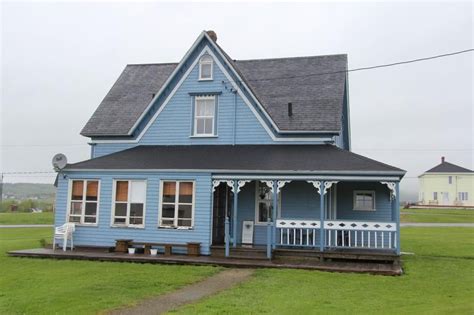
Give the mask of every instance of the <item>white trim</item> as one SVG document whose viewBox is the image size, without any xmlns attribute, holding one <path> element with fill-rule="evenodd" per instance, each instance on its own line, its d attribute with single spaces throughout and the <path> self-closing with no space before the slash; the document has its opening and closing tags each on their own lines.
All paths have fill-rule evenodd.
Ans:
<svg viewBox="0 0 474 315">
<path fill-rule="evenodd" d="M 214 62 L 213 58 L 209 55 L 205 56 L 206 55 L 202 55 L 199 60 L 199 72 L 198 81 L 213 81 L 213 75 L 214 65 L 213 67 Z M 209 78 L 203 78 L 202 75 L 202 66 L 205 64 L 210 64 L 211 67 L 210 76 Z M 212 60 L 208 61 L 204 61 L 202 60 L 206 57 L 208 57 Z"/>
<path fill-rule="evenodd" d="M 353 193 L 353 211 L 368 211 L 372 212 L 376 211 L 376 194 L 374 190 L 354 190 Z M 356 195 L 360 193 L 363 194 L 369 194 L 369 192 L 372 196 L 373 202 L 373 208 L 357 208 L 356 205 Z"/>
<path fill-rule="evenodd" d="M 113 179 L 112 196 L 111 215 L 111 219 L 110 226 L 116 228 L 145 228 L 146 207 L 146 203 L 148 196 L 147 191 L 148 187 L 148 183 L 146 179 L 136 179 L 130 178 L 126 179 L 122 179 Z M 130 214 L 131 201 L 130 199 L 131 185 L 130 183 L 134 181 L 140 181 L 145 183 L 145 199 L 143 203 L 143 215 L 142 224 L 138 225 L 139 224 L 129 224 L 130 218 Z M 118 224 L 114 223 L 115 213 L 116 186 L 117 181 L 124 181 L 128 182 L 127 208 L 127 212 L 125 222 L 125 224 Z"/>
<path fill-rule="evenodd" d="M 158 218 L 157 229 L 178 230 L 190 230 L 194 229 L 195 206 L 196 190 L 196 181 L 193 179 L 178 179 L 180 180 L 172 179 L 160 179 L 159 192 Z M 193 186 L 192 198 L 191 211 L 191 225 L 188 227 L 182 227 L 178 226 L 178 219 L 179 219 L 177 210 L 179 206 L 179 192 L 180 188 L 179 186 L 181 182 L 192 182 Z M 174 226 L 162 226 L 161 222 L 163 218 L 162 216 L 163 210 L 163 182 L 174 182 L 176 183 L 173 222 Z M 171 220 L 169 217 L 164 220 Z M 189 204 L 187 203 L 180 203 L 183 204 Z"/>
<path fill-rule="evenodd" d="M 70 178 L 68 181 L 68 189 L 66 215 L 66 223 L 68 223 L 70 215 L 72 199 L 72 181 L 83 181 L 83 194 L 81 204 L 81 214 L 79 223 L 73 222 L 78 226 L 84 226 L 97 227 L 99 222 L 100 193 L 101 180 L 92 178 Z M 96 223 L 84 223 L 85 213 L 85 208 L 87 201 L 86 202 L 87 184 L 90 181 L 97 181 L 98 183 L 97 197 L 96 206 Z M 79 202 L 77 199 L 75 202 Z M 91 203 L 91 201 L 88 202 Z"/>
<path fill-rule="evenodd" d="M 193 115 L 194 113 L 193 122 L 193 132 L 192 136 L 195 137 L 217 137 L 217 135 L 215 131 L 216 119 L 216 99 L 215 95 L 211 95 L 213 96 L 195 96 L 194 99 L 194 106 Z M 199 100 L 212 100 L 213 102 L 213 111 L 212 116 L 198 116 L 197 113 L 197 105 Z M 209 119 L 212 118 L 212 128 L 211 133 L 205 134 L 207 133 L 199 133 L 198 135 L 197 128 L 197 119 Z M 204 126 L 204 132 L 205 130 L 205 124 Z"/>
<path fill-rule="evenodd" d="M 207 44 L 188 69 L 157 111 L 150 120 L 137 137 L 136 139 L 130 140 L 94 140 L 89 143 L 138 143 L 149 128 L 156 120 L 157 118 L 186 79 L 199 61 L 203 54 L 207 53 L 213 57 L 220 70 L 222 71 L 233 87 L 237 91 L 244 102 L 249 108 L 274 142 L 293 142 L 297 141 L 302 142 L 312 142 L 317 141 L 322 142 L 332 142 L 335 140 L 331 137 L 323 138 L 279 138 L 275 136 L 261 116 L 256 110 L 241 90 L 232 79 L 227 71 L 209 48 Z M 137 121 L 138 122 L 143 118 L 143 114 Z M 149 110 L 148 106 L 144 113 L 145 113 Z M 149 106 L 153 103 L 155 99 L 153 99 Z M 263 113 L 267 113 L 264 109 Z M 274 122 L 270 119 L 272 123 Z M 132 130 L 136 127 L 134 126 Z"/>
</svg>

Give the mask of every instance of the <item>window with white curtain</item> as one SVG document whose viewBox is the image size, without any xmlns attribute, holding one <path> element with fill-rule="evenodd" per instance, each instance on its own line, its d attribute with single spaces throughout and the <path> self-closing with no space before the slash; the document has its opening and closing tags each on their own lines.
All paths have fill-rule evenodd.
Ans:
<svg viewBox="0 0 474 315">
<path fill-rule="evenodd" d="M 215 96 L 195 96 L 194 125 L 194 136 L 214 136 L 215 134 L 214 125 L 215 127 Z"/>
<path fill-rule="evenodd" d="M 212 57 L 208 55 L 205 55 L 201 57 L 199 64 L 199 80 L 212 80 L 213 78 L 213 61 Z"/>
<path fill-rule="evenodd" d="M 146 180 L 116 180 L 114 183 L 114 196 L 113 219 L 112 224 L 116 226 L 144 227 L 144 220 L 146 196 Z"/>
</svg>

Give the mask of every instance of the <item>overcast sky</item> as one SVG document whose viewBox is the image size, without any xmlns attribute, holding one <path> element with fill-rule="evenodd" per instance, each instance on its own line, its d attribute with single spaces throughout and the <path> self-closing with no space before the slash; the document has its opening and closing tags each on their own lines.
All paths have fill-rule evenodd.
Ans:
<svg viewBox="0 0 474 315">
<path fill-rule="evenodd" d="M 65 153 L 71 163 L 89 158 L 88 139 L 78 134 L 127 63 L 178 62 L 202 30 L 214 29 L 219 43 L 233 59 L 267 58 L 347 53 L 351 69 L 441 54 L 473 47 L 473 10 L 471 2 L 422 3 L 293 3 L 263 4 L 241 3 L 226 4 L 212 3 L 25 3 L 3 2 L 1 21 L 1 146 L 0 171 L 51 171 L 51 157 L 58 152 Z M 409 171 L 402 183 L 402 192 L 416 192 L 419 174 L 439 163 L 441 156 L 446 156 L 447 161 L 473 169 L 473 52 L 461 55 L 395 67 L 351 73 L 349 77 L 352 144 L 353 151 Z M 54 176 L 42 177 L 5 175 L 4 182 L 53 182 Z"/>
</svg>

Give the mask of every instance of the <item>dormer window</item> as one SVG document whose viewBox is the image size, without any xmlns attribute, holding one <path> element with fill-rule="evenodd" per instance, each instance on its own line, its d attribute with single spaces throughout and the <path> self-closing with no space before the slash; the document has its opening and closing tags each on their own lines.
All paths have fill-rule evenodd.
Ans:
<svg viewBox="0 0 474 315">
<path fill-rule="evenodd" d="M 212 80 L 213 78 L 213 59 L 208 55 L 203 55 L 200 60 L 199 75 L 199 80 Z"/>
</svg>

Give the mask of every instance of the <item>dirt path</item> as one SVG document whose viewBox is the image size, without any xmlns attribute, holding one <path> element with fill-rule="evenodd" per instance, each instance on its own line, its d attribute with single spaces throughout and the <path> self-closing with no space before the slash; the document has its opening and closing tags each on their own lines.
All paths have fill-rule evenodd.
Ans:
<svg viewBox="0 0 474 315">
<path fill-rule="evenodd" d="M 146 300 L 133 307 L 123 309 L 113 310 L 107 314 L 119 315 L 138 314 L 142 315 L 153 314 L 161 314 L 184 305 L 197 301 L 205 297 L 212 295 L 229 288 L 250 278 L 254 271 L 251 269 L 227 269 L 200 282 L 184 287 L 176 291 L 170 293 Z"/>
</svg>

